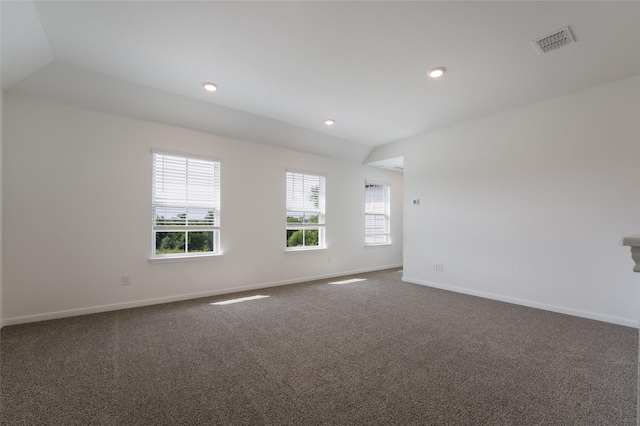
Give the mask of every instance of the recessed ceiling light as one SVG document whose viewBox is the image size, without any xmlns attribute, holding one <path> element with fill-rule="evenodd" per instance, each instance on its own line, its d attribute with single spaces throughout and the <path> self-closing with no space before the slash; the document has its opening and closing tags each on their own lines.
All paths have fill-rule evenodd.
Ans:
<svg viewBox="0 0 640 426">
<path fill-rule="evenodd" d="M 217 90 L 217 85 L 213 83 L 209 82 L 205 82 L 201 85 L 203 85 L 204 89 L 208 91 L 213 92 Z"/>
<path fill-rule="evenodd" d="M 326 119 L 324 123 L 328 126 L 331 126 L 335 124 L 335 120 L 331 119 Z"/>
<path fill-rule="evenodd" d="M 432 78 L 436 78 L 440 77 L 445 73 L 446 69 L 447 68 L 441 67 L 435 67 L 437 68 L 433 68 L 428 72 L 428 76 Z"/>
</svg>

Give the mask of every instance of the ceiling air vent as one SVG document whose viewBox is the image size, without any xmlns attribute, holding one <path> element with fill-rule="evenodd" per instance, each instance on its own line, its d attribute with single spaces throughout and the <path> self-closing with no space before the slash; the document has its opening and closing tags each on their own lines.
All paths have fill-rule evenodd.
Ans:
<svg viewBox="0 0 640 426">
<path fill-rule="evenodd" d="M 564 46 L 575 41 L 568 26 L 536 39 L 532 40 L 531 42 L 536 51 L 541 55 Z"/>
</svg>

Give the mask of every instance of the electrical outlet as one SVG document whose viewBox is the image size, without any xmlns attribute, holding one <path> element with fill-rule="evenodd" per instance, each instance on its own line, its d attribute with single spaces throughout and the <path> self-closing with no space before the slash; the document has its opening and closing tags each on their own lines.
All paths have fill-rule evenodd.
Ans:
<svg viewBox="0 0 640 426">
<path fill-rule="evenodd" d="M 121 280 L 121 282 L 123 286 L 127 286 L 130 285 L 130 276 L 128 275 L 122 275 Z"/>
<path fill-rule="evenodd" d="M 439 264 L 433 263 L 432 268 L 433 270 L 437 270 L 438 267 L 436 266 Z"/>
<path fill-rule="evenodd" d="M 437 264 L 437 271 L 443 271 L 443 264 Z"/>
</svg>

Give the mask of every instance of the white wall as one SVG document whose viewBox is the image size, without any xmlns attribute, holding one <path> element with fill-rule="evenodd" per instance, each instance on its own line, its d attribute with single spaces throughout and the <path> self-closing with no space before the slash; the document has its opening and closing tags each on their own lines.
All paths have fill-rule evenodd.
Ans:
<svg viewBox="0 0 640 426">
<path fill-rule="evenodd" d="M 120 117 L 13 95 L 5 95 L 4 182 L 4 320 L 9 324 L 225 292 L 402 265 L 402 175 L 353 163 L 212 135 L 161 124 Z M 156 148 L 216 157 L 222 161 L 222 194 L 221 232 L 223 256 L 215 259 L 161 264 L 149 262 L 151 230 L 151 148 Z M 285 172 L 288 168 L 325 174 L 327 181 L 327 251 L 285 254 Z M 387 182 L 392 186 L 393 245 L 384 247 L 364 248 L 362 206 L 365 179 Z M 121 286 L 121 275 L 130 275 L 131 286 Z"/>
<path fill-rule="evenodd" d="M 2 237 L 2 201 L 3 197 L 2 196 L 3 192 L 2 177 L 3 149 L 3 136 L 4 130 L 3 121 L 3 102 L 4 92 L 0 88 L 0 330 L 4 325 L 2 313 L 3 287 L 3 279 L 2 281 L 3 273 L 3 260 Z"/>
<path fill-rule="evenodd" d="M 640 77 L 635 77 L 407 140 L 400 143 L 405 159 L 404 280 L 626 325 L 637 326 L 640 290 L 639 276 L 633 274 L 629 248 L 620 246 L 621 237 L 639 232 L 640 213 Z M 432 270 L 432 263 L 443 263 L 443 272 Z M 420 198 L 419 206 L 408 205 L 411 198 Z"/>
</svg>

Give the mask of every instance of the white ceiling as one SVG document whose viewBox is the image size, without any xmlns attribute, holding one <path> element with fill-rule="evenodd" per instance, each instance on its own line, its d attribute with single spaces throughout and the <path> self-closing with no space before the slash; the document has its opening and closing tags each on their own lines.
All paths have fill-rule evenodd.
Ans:
<svg viewBox="0 0 640 426">
<path fill-rule="evenodd" d="M 270 144 L 362 162 L 374 147 L 608 82 L 640 74 L 640 2 L 516 1 L 507 2 L 291 1 L 273 2 L 155 1 L 137 2 L 93 1 L 2 2 L 2 87 L 8 91 Z M 541 56 L 530 45 L 530 40 L 569 25 L 577 42 Z M 445 66 L 448 72 L 439 80 L 428 79 L 424 73 L 434 66 Z M 215 94 L 203 91 L 201 83 L 213 80 L 220 88 Z M 337 120 L 333 128 L 323 125 L 325 117 Z"/>
</svg>

